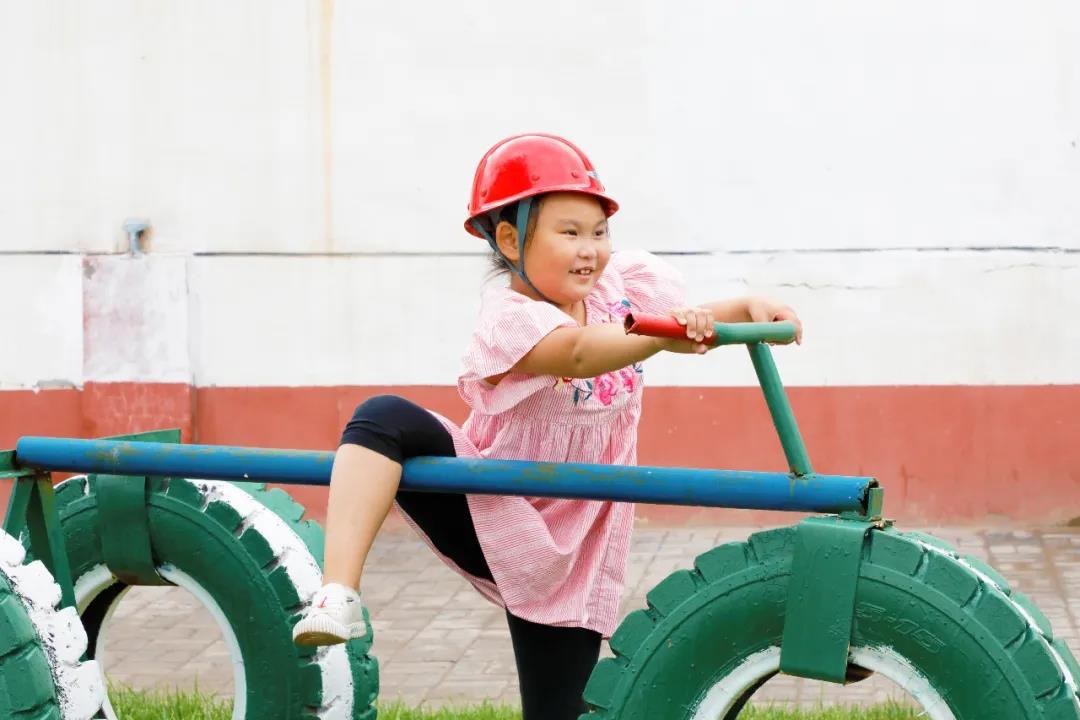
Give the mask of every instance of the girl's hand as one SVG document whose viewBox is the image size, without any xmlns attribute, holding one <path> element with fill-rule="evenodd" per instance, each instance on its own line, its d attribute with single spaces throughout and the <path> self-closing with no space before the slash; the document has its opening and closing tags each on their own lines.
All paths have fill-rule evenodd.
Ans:
<svg viewBox="0 0 1080 720">
<path fill-rule="evenodd" d="M 795 327 L 795 342 L 801 345 L 802 335 L 802 324 L 794 310 L 786 305 L 772 301 L 766 298 L 750 298 L 747 304 L 747 309 L 751 322 L 769 322 L 788 321 L 793 323 Z"/>
<path fill-rule="evenodd" d="M 700 342 L 705 341 L 713 336 L 715 319 L 712 311 L 706 308 L 677 308 L 670 311 L 672 316 L 682 325 L 686 327 L 686 335 L 688 339 Z"/>
<path fill-rule="evenodd" d="M 657 345 L 662 349 L 672 352 L 695 354 L 705 354 L 711 347 L 711 339 L 714 334 L 714 317 L 712 311 L 704 308 L 677 308 L 670 311 L 671 315 L 682 325 L 686 327 L 686 340 L 656 338 Z"/>
</svg>

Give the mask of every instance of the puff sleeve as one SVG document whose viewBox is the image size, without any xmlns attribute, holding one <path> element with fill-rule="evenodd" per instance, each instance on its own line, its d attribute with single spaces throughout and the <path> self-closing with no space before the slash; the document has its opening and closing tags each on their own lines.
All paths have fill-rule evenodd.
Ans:
<svg viewBox="0 0 1080 720">
<path fill-rule="evenodd" d="M 497 385 L 490 384 L 486 378 L 506 373 L 542 339 L 559 327 L 577 327 L 576 321 L 549 303 L 530 299 L 507 288 L 496 288 L 485 293 L 478 323 L 463 358 L 463 368 L 458 380 L 459 393 L 474 411 L 486 414 L 495 414 L 506 411 L 533 393 L 552 384 L 553 377 L 510 373 Z"/>
</svg>

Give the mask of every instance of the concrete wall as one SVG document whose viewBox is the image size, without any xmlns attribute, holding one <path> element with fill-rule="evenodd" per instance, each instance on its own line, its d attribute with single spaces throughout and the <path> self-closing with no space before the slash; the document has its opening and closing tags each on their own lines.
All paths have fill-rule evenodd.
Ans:
<svg viewBox="0 0 1080 720">
<path fill-rule="evenodd" d="M 699 2 L 551 2 L 541 8 L 494 2 L 413 5 L 318 2 L 46 2 L 0 5 L 0 82 L 6 98 L 0 126 L 0 445 L 33 427 L 85 434 L 173 419 L 200 440 L 333 446 L 339 410 L 321 412 L 318 434 L 230 433 L 222 428 L 259 424 L 247 399 L 200 421 L 200 392 L 224 387 L 263 398 L 261 388 L 343 388 L 334 408 L 374 388 L 432 387 L 431 402 L 452 405 L 458 357 L 471 328 L 485 269 L 482 244 L 460 228 L 472 172 L 482 152 L 500 136 L 532 129 L 565 134 L 587 150 L 622 209 L 612 225 L 617 245 L 661 251 L 684 272 L 695 300 L 761 291 L 798 308 L 807 326 L 805 347 L 776 351 L 785 381 L 814 391 L 805 414 L 868 389 L 889 390 L 870 411 L 945 439 L 932 452 L 915 439 L 882 455 L 868 429 L 830 427 L 818 440 L 830 469 L 901 478 L 904 459 L 922 468 L 910 496 L 924 519 L 948 515 L 940 487 L 956 479 L 950 453 L 974 453 L 1045 498 L 1024 516 L 1063 520 L 1080 494 L 1076 389 L 1080 378 L 1080 6 L 1063 0 L 967 2 Z M 731 351 L 697 359 L 657 357 L 648 370 L 658 406 L 700 428 L 712 427 L 728 390 L 756 382 L 743 352 Z M 643 460 L 677 465 L 686 457 L 664 442 L 676 420 L 657 418 L 643 439 Z M 957 414 L 990 428 L 941 427 L 943 397 L 967 407 L 963 388 L 976 388 L 977 407 Z M 150 218 L 146 256 L 131 257 L 122 224 L 127 217 Z M 132 410 L 130 392 L 154 406 L 155 387 L 166 388 L 168 412 Z M 961 462 L 965 488 L 977 494 L 984 475 Z M 743 467 L 772 461 L 772 445 L 746 457 Z M 913 407 L 908 401 L 926 386 L 941 389 Z M 1031 437 L 1051 437 L 1051 446 L 1034 451 Z M 997 462 L 987 444 L 1010 449 Z M 999 512 L 984 503 L 967 514 Z M 675 390 L 698 387 L 697 400 Z"/>
</svg>

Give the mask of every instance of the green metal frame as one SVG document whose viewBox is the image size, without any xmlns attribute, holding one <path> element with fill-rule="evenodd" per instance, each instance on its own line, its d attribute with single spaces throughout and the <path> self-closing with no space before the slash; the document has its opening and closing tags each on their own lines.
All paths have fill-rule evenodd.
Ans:
<svg viewBox="0 0 1080 720">
<path fill-rule="evenodd" d="M 30 477 L 39 474 L 37 470 L 22 468 L 18 467 L 15 462 L 15 450 L 9 450 L 7 451 L 0 451 L 0 479 L 16 479 L 26 477 Z"/>
<path fill-rule="evenodd" d="M 879 486 L 870 489 L 865 513 L 844 513 L 840 515 L 809 518 L 798 524 L 786 605 L 781 651 L 780 670 L 786 674 L 844 684 L 851 676 L 848 665 L 857 587 L 864 547 L 869 533 L 887 524 L 881 518 L 885 491 Z M 814 475 L 807 451 L 769 347 L 765 343 L 757 342 L 746 345 L 791 472 L 798 478 Z"/>
<path fill-rule="evenodd" d="M 64 607 L 74 607 L 75 603 L 72 579 L 56 506 L 51 473 L 17 477 L 6 511 L 3 528 L 9 534 L 19 539 L 28 534 L 31 554 L 46 565 L 61 588 L 61 601 Z"/>
<path fill-rule="evenodd" d="M 27 537 L 31 555 L 44 563 L 61 589 L 61 604 L 66 607 L 75 607 L 74 587 L 56 503 L 51 474 L 17 467 L 14 451 L 2 451 L 0 455 L 0 479 L 13 479 L 14 485 L 6 510 L 3 523 L 3 530 L 17 539 Z M 133 584 L 166 584 L 157 575 L 150 550 L 146 516 L 146 491 L 153 478 L 143 478 L 141 483 L 130 477 L 98 476 L 96 482 L 105 486 L 106 492 L 99 496 L 103 550 L 108 567 L 120 578 Z M 131 441 L 180 443 L 180 429 L 167 429 L 114 437 L 109 439 Z"/>
<path fill-rule="evenodd" d="M 754 343 L 747 346 L 756 373 L 791 472 L 798 476 L 805 476 L 813 473 L 809 457 L 769 347 L 762 343 Z"/>
</svg>

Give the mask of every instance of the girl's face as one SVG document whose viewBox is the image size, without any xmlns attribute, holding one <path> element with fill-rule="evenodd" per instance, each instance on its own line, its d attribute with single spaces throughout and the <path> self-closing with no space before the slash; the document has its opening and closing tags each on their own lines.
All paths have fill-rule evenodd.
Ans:
<svg viewBox="0 0 1080 720">
<path fill-rule="evenodd" d="M 609 261 L 611 252 L 606 215 L 599 201 L 587 194 L 567 192 L 547 194 L 543 197 L 535 225 L 525 248 L 525 271 L 532 283 L 548 298 L 566 310 L 584 299 L 592 289 Z M 511 285 L 515 290 L 531 296 L 528 287 L 516 276 L 512 276 Z M 517 261 L 516 253 L 511 259 Z"/>
</svg>

